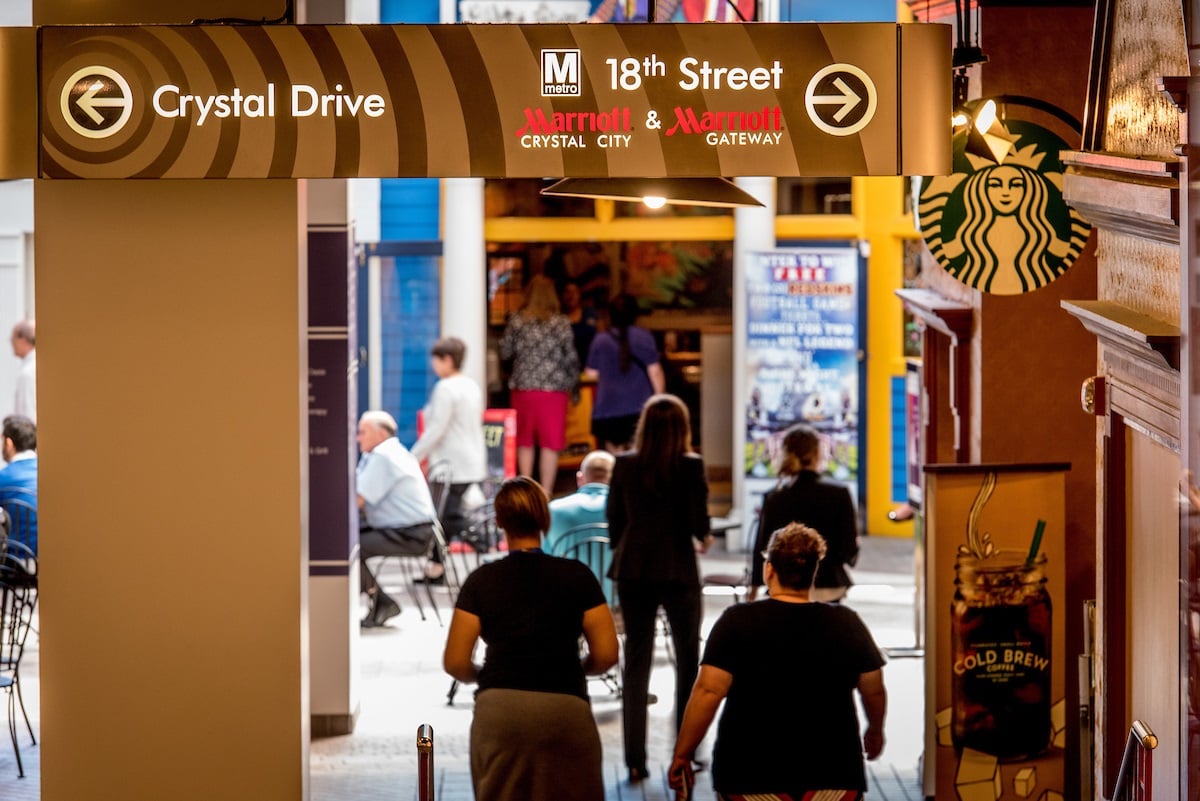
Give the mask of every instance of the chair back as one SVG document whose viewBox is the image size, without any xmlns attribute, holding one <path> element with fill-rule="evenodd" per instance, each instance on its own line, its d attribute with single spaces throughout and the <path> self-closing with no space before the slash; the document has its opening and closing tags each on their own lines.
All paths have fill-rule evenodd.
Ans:
<svg viewBox="0 0 1200 801">
<path fill-rule="evenodd" d="M 494 504 L 494 500 L 488 500 L 469 512 L 470 523 L 461 536 L 472 548 L 478 554 L 487 553 L 498 548 L 501 541 L 502 535 L 496 522 Z"/>
<path fill-rule="evenodd" d="M 453 477 L 453 470 L 449 461 L 441 460 L 430 465 L 426 473 L 426 477 L 438 519 L 442 520 L 448 499 L 450 487 Z"/>
<path fill-rule="evenodd" d="M 616 601 L 613 580 L 607 575 L 612 559 L 610 540 L 607 534 L 607 524 L 589 524 L 570 529 L 556 544 L 554 555 L 575 559 L 584 563 L 588 566 L 599 581 L 609 606 L 616 606 Z M 577 530 L 577 534 L 568 537 Z"/>
<path fill-rule="evenodd" d="M 9 518 L 9 527 L 8 538 L 27 547 L 31 550 L 36 550 L 37 536 L 37 508 L 33 501 L 13 496 L 7 496 L 0 500 L 0 507 L 3 507 Z"/>
</svg>

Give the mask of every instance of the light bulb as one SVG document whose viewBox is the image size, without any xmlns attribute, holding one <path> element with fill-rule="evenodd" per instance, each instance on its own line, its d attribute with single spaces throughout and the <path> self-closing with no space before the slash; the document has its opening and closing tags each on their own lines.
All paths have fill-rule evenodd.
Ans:
<svg viewBox="0 0 1200 801">
<path fill-rule="evenodd" d="M 975 127 L 981 133 L 987 132 L 995 122 L 997 114 L 997 107 L 995 101 L 988 99 L 984 104 L 976 116 L 975 121 Z"/>
<path fill-rule="evenodd" d="M 655 210 L 662 208 L 666 203 L 666 198 L 661 196 L 646 196 L 641 199 L 644 205 L 650 209 Z"/>
</svg>

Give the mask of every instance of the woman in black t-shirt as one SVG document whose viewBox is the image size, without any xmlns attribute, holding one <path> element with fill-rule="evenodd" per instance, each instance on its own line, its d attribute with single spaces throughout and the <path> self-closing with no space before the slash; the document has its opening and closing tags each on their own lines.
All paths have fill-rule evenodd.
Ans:
<svg viewBox="0 0 1200 801">
<path fill-rule="evenodd" d="M 691 756 L 707 732 L 721 702 L 725 700 L 713 752 L 713 787 L 724 797 L 752 794 L 787 794 L 798 800 L 808 791 L 841 790 L 862 793 L 866 788 L 863 757 L 874 760 L 883 751 L 886 696 L 881 670 L 884 659 L 857 613 L 840 605 L 810 601 L 809 593 L 818 562 L 825 553 L 825 542 L 815 530 L 794 522 L 774 533 L 768 547 L 764 572 L 770 595 L 767 600 L 732 606 L 721 615 L 708 638 L 700 672 L 687 705 L 669 773 L 672 786 L 680 787 L 691 772 Z M 862 739 L 853 702 L 857 689 L 868 724 Z"/>
<path fill-rule="evenodd" d="M 493 500 L 497 524 L 505 533 L 509 555 L 475 570 L 461 586 L 444 653 L 444 669 L 459 682 L 478 682 L 470 739 L 471 774 L 476 801 L 504 801 L 515 798 L 596 801 L 604 799 L 601 744 L 588 699 L 585 676 L 605 673 L 619 658 L 614 621 L 597 579 L 583 562 L 546 555 L 541 549 L 541 538 L 549 526 L 550 516 L 544 489 L 532 479 L 522 477 L 506 480 Z M 482 666 L 475 663 L 472 655 L 479 639 L 488 645 Z M 587 641 L 587 653 L 580 658 L 579 637 Z"/>
</svg>

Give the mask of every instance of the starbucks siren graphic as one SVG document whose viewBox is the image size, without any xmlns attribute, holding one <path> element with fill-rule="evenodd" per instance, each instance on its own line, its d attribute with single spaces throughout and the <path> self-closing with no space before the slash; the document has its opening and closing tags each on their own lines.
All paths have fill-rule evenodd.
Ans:
<svg viewBox="0 0 1200 801">
<path fill-rule="evenodd" d="M 1091 227 L 1063 201 L 1060 151 L 1069 149 L 1065 142 L 1041 126 L 1021 120 L 996 121 L 1004 139 L 1012 143 L 1011 151 L 983 156 L 967 151 L 970 126 L 953 137 L 953 174 L 922 178 L 918 215 L 923 237 L 936 261 L 950 274 L 968 286 L 993 294 L 1018 294 L 1033 291 L 1054 281 L 1072 265 L 1086 243 Z"/>
</svg>

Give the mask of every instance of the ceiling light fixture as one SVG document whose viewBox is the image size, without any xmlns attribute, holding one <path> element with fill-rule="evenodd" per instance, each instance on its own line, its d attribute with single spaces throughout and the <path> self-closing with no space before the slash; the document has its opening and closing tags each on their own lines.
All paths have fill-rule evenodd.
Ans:
<svg viewBox="0 0 1200 801">
<path fill-rule="evenodd" d="M 541 190 L 542 195 L 616 200 L 630 202 L 642 202 L 650 208 L 659 208 L 667 204 L 734 208 L 746 206 L 764 206 L 760 201 L 725 178 L 715 177 L 677 177 L 673 178 L 564 178 Z"/>
<path fill-rule="evenodd" d="M 999 118 L 997 103 L 992 99 L 987 99 L 975 114 L 974 121 L 967 134 L 966 151 L 981 158 L 985 158 L 1001 164 L 1015 145 L 1014 137 L 1006 130 Z"/>
</svg>

